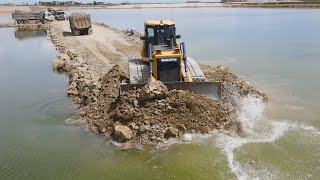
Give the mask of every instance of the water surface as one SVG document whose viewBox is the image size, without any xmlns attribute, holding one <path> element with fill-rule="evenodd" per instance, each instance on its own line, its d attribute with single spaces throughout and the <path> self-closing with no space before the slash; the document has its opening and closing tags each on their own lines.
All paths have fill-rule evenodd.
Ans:
<svg viewBox="0 0 320 180">
<path fill-rule="evenodd" d="M 57 53 L 44 37 L 15 38 L 15 29 L 0 29 L 0 87 L 0 177 L 7 179 L 41 179 L 49 177 L 59 179 L 63 178 L 84 179 L 250 179 L 256 178 L 267 179 L 320 179 L 320 172 L 320 134 L 319 97 L 320 85 L 318 78 L 320 63 L 320 20 L 320 10 L 306 9 L 236 9 L 213 8 L 211 9 L 143 9 L 121 10 L 96 10 L 88 11 L 96 22 L 103 22 L 122 29 L 134 27 L 139 31 L 143 31 L 143 22 L 147 19 L 171 19 L 177 21 L 177 32 L 182 35 L 182 40 L 186 42 L 189 55 L 201 63 L 226 66 L 269 95 L 271 101 L 266 105 L 250 97 L 238 101 L 242 105 L 238 112 L 239 118 L 243 124 L 245 133 L 240 139 L 217 133 L 211 137 L 201 136 L 186 136 L 188 140 L 193 139 L 192 143 L 177 144 L 151 151 L 119 150 L 106 144 L 104 139 L 84 130 L 77 126 L 66 125 L 65 120 L 75 112 L 66 96 L 68 83 L 65 76 L 52 73 L 51 61 Z"/>
<path fill-rule="evenodd" d="M 13 21 L 10 15 L 6 15 L 0 14 L 0 23 L 5 23 L 3 24 L 8 23 L 13 23 Z"/>
</svg>

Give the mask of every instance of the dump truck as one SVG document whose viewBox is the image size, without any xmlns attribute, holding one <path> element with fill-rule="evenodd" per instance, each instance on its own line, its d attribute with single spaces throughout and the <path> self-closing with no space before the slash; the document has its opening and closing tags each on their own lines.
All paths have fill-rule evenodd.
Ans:
<svg viewBox="0 0 320 180">
<path fill-rule="evenodd" d="M 90 15 L 85 13 L 72 13 L 69 18 L 70 28 L 72 32 L 72 34 L 76 36 L 81 35 L 88 35 L 92 34 L 92 30 L 91 19 Z"/>
<path fill-rule="evenodd" d="M 12 14 L 12 19 L 14 19 L 16 23 L 21 24 L 38 23 L 44 23 L 46 22 L 44 13 L 42 12 L 37 12 L 19 11 L 14 11 Z"/>
<path fill-rule="evenodd" d="M 221 82 L 208 82 L 208 81 L 197 62 L 191 58 L 187 57 L 186 46 L 184 42 L 178 43 L 177 39 L 181 38 L 181 36 L 176 34 L 175 22 L 171 20 L 162 20 L 158 21 L 147 21 L 143 24 L 145 25 L 144 36 L 140 38 L 143 42 L 141 50 L 141 59 L 133 59 L 129 60 L 129 80 L 120 85 L 120 93 L 135 88 L 142 88 L 146 83 L 158 80 L 163 82 L 169 90 L 175 89 L 180 90 L 187 90 L 199 94 L 203 94 L 212 99 L 221 99 Z"/>
<path fill-rule="evenodd" d="M 54 8 L 50 7 L 46 9 L 48 10 L 47 11 L 53 14 L 54 14 L 55 10 Z"/>
</svg>

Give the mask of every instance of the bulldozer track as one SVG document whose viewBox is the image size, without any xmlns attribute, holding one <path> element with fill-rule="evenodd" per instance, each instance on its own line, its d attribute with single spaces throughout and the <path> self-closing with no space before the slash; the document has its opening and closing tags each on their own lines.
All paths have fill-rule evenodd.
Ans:
<svg viewBox="0 0 320 180">
<path fill-rule="evenodd" d="M 130 60 L 129 61 L 129 67 L 130 79 L 130 83 L 134 84 L 141 83 L 147 83 L 148 79 L 150 75 L 148 64 L 144 62 L 140 59 L 132 59 Z"/>
<path fill-rule="evenodd" d="M 196 82 L 200 82 L 207 81 L 207 80 L 204 74 L 198 64 L 195 60 L 189 57 L 187 57 L 187 69 L 192 78 L 192 80 Z M 185 70 L 184 72 L 183 70 L 183 76 L 186 76 Z M 184 70 L 184 64 L 182 64 L 182 69 Z"/>
</svg>

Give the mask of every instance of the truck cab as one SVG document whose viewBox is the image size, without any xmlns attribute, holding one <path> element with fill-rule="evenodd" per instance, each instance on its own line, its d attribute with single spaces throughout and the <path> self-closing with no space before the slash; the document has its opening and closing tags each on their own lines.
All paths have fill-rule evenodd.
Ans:
<svg viewBox="0 0 320 180">
<path fill-rule="evenodd" d="M 45 20 L 50 22 L 54 21 L 55 17 L 56 16 L 52 15 L 52 13 L 48 11 L 45 11 L 44 13 L 43 11 L 44 17 Z"/>
<path fill-rule="evenodd" d="M 65 20 L 66 18 L 65 12 L 61 10 L 56 10 L 54 13 L 55 19 L 58 20 Z"/>
</svg>

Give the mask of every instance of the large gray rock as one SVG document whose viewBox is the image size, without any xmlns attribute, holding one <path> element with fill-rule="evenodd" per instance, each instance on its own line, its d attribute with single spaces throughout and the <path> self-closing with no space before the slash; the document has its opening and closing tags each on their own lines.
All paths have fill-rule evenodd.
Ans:
<svg viewBox="0 0 320 180">
<path fill-rule="evenodd" d="M 69 86 L 67 93 L 68 95 L 72 95 L 75 96 L 79 94 L 79 91 L 78 91 L 76 82 L 72 82 Z"/>
<path fill-rule="evenodd" d="M 68 61 L 65 61 L 63 68 L 64 71 L 69 72 L 73 69 L 73 65 Z"/>
<path fill-rule="evenodd" d="M 69 76 L 69 82 L 74 82 L 78 80 L 79 78 L 79 77 L 78 73 L 74 72 L 73 74 L 72 72 Z"/>
<path fill-rule="evenodd" d="M 150 126 L 148 125 L 141 125 L 139 128 L 139 133 L 141 133 L 141 134 L 145 132 L 150 131 Z"/>
<path fill-rule="evenodd" d="M 132 138 L 133 134 L 130 128 L 126 126 L 122 125 L 116 125 L 114 126 L 113 137 L 114 137 L 116 141 L 120 142 L 124 142 Z"/>
<path fill-rule="evenodd" d="M 165 137 L 166 138 L 168 139 L 169 138 L 174 138 L 179 137 L 179 130 L 177 128 L 170 127 L 166 130 Z"/>
<path fill-rule="evenodd" d="M 53 70 L 57 70 L 55 71 L 60 70 L 62 69 L 64 65 L 64 61 L 59 59 L 54 59 L 56 60 L 53 60 L 52 64 Z"/>
<path fill-rule="evenodd" d="M 177 128 L 180 132 L 181 133 L 185 134 L 187 130 L 187 129 L 183 124 L 179 124 L 178 126 L 177 124 Z"/>
<path fill-rule="evenodd" d="M 64 61 L 69 61 L 70 60 L 70 56 L 69 58 L 68 54 L 62 53 L 60 53 L 59 57 L 58 55 L 59 59 L 60 59 Z"/>
<path fill-rule="evenodd" d="M 141 90 L 141 92 L 139 97 L 139 101 L 140 103 L 144 103 L 147 101 L 151 101 L 157 99 L 163 99 L 167 97 L 168 95 L 168 90 L 166 86 L 160 81 L 156 81 L 146 84 Z"/>
</svg>

